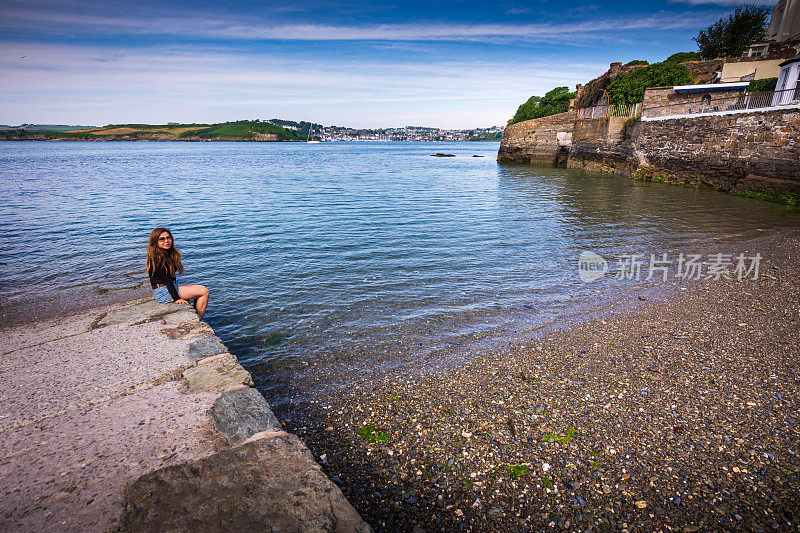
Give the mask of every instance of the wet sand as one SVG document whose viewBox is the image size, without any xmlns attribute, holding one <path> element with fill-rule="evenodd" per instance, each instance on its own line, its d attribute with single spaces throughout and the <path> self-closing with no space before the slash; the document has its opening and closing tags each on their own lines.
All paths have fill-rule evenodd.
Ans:
<svg viewBox="0 0 800 533">
<path fill-rule="evenodd" d="M 351 503 L 377 531 L 521 531 L 544 530 L 599 531 L 797 530 L 800 515 L 800 433 L 798 361 L 800 357 L 800 235 L 796 230 L 745 244 L 748 250 L 763 254 L 758 281 L 706 280 L 683 286 L 676 295 L 557 331 L 522 346 L 486 352 L 460 364 L 422 372 L 411 369 L 301 405 L 280 407 L 283 425 L 303 438 Z"/>
</svg>

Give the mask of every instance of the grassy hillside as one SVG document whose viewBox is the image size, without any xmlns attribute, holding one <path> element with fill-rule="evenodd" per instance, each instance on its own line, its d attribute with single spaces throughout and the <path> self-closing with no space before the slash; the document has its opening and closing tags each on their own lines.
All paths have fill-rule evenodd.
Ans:
<svg viewBox="0 0 800 533">
<path fill-rule="evenodd" d="M 186 138 L 196 136 L 203 139 L 218 138 L 253 139 L 259 134 L 264 134 L 269 133 L 276 134 L 281 141 L 294 140 L 300 140 L 300 136 L 296 132 L 289 130 L 277 125 L 265 122 L 245 121 L 240 121 L 221 124 L 217 124 L 201 129 L 188 129 L 179 135 L 182 138 Z"/>
</svg>

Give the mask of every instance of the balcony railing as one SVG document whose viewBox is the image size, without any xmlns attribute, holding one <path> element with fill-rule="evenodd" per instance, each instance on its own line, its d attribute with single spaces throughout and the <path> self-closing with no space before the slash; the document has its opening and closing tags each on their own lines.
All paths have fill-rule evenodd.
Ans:
<svg viewBox="0 0 800 533">
<path fill-rule="evenodd" d="M 800 104 L 800 87 L 797 88 L 778 91 L 750 93 L 743 93 L 736 95 L 729 95 L 712 98 L 708 95 L 692 100 L 686 100 L 667 104 L 663 106 L 646 106 L 642 113 L 642 118 L 652 118 L 690 115 L 721 112 L 742 112 L 786 105 Z"/>
<path fill-rule="evenodd" d="M 636 117 L 641 114 L 642 104 L 637 103 L 629 105 L 625 104 L 621 105 L 601 105 L 587 108 L 577 109 L 577 119 L 589 119 L 615 117 L 620 117 L 625 118 Z"/>
</svg>

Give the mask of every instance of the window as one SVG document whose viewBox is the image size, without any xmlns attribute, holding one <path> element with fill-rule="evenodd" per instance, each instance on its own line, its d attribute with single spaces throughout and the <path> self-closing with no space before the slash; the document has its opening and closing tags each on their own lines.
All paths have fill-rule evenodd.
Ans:
<svg viewBox="0 0 800 533">
<path fill-rule="evenodd" d="M 797 100 L 800 99 L 800 65 L 797 65 L 797 78 L 795 82 L 795 90 L 793 100 Z"/>
<path fill-rule="evenodd" d="M 788 77 L 789 70 L 788 68 L 786 69 L 782 69 L 779 75 L 779 77 L 778 81 L 776 85 L 776 90 L 781 91 L 779 90 L 784 90 L 786 85 L 786 80 Z"/>
</svg>

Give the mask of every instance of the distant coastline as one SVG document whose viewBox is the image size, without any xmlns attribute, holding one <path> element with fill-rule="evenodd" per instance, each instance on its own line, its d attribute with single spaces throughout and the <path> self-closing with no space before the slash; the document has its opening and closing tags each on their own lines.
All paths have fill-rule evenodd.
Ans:
<svg viewBox="0 0 800 533">
<path fill-rule="evenodd" d="M 298 132 L 269 122 L 253 121 L 239 121 L 216 124 L 188 124 L 170 123 L 163 125 L 135 124 L 117 124 L 96 128 L 83 128 L 68 130 L 63 126 L 54 131 L 44 129 L 24 127 L 0 131 L 0 140 L 21 141 L 172 141 L 198 142 L 203 141 L 252 141 L 270 142 L 283 141 L 305 141 L 306 137 Z"/>
<path fill-rule="evenodd" d="M 230 122 L 215 124 L 192 124 L 171 123 L 160 125 L 138 124 L 113 124 L 101 127 L 26 124 L 18 126 L 0 126 L 0 140 L 13 141 L 91 141 L 114 142 L 152 141 L 167 142 L 177 141 L 190 142 L 305 142 L 310 140 L 330 142 L 339 141 L 383 142 L 402 141 L 452 142 L 469 141 L 478 142 L 483 141 L 500 142 L 504 128 L 500 126 L 458 130 L 449 130 L 418 126 L 408 126 L 396 128 L 362 129 L 339 126 L 324 126 L 314 123 L 272 119 L 268 121 L 259 120 Z"/>
</svg>

